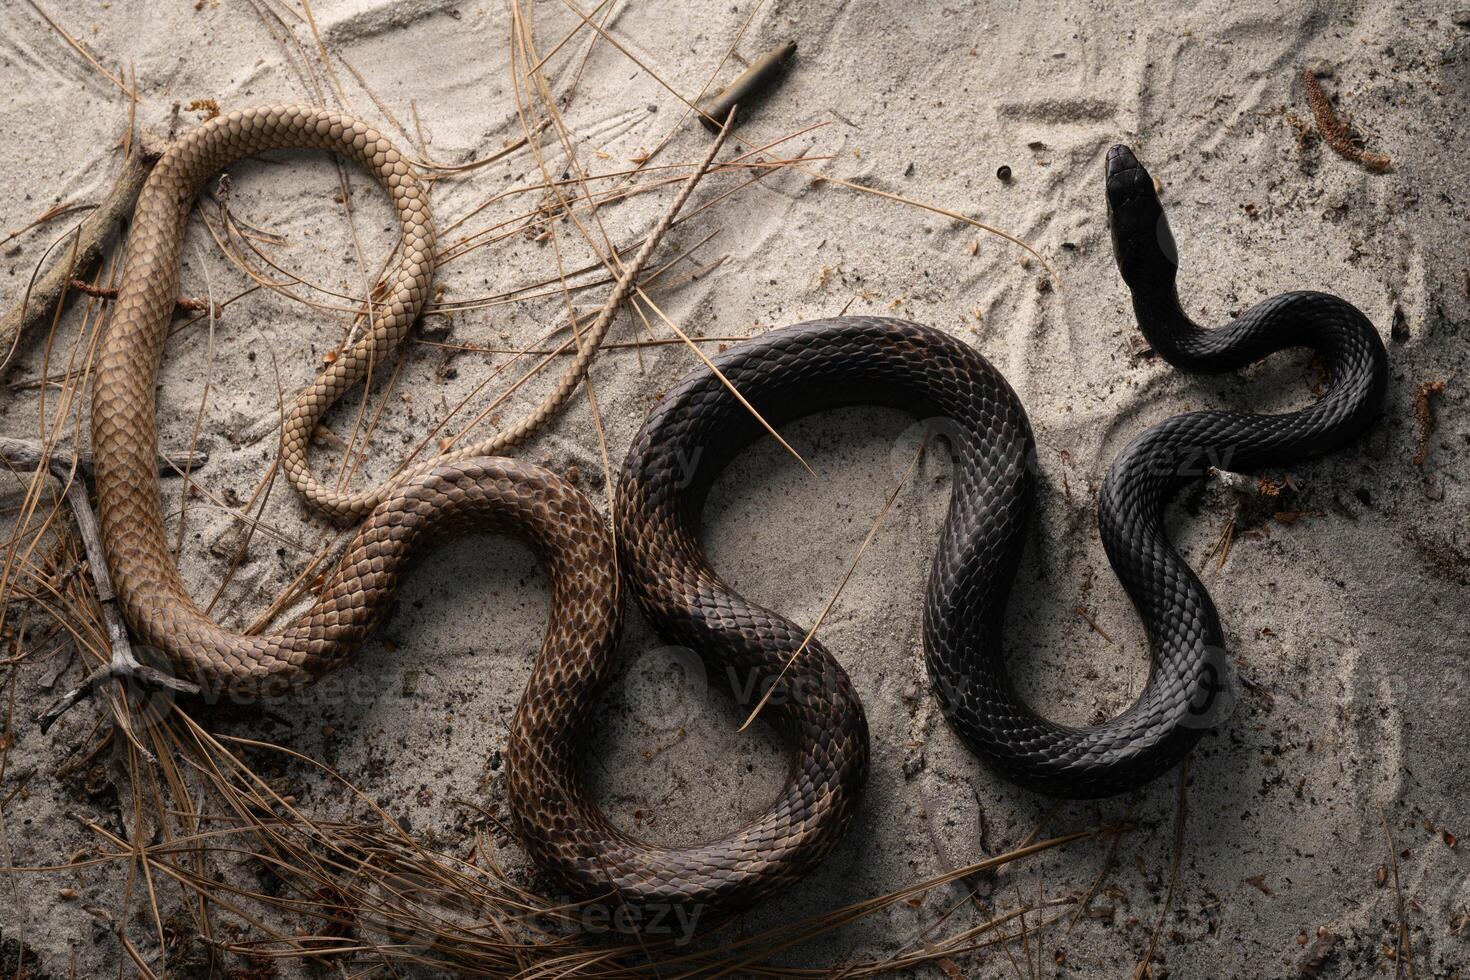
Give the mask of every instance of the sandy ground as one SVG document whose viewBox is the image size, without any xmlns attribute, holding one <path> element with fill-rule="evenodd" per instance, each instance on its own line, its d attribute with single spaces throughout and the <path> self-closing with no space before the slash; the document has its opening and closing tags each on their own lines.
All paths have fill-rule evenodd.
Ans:
<svg viewBox="0 0 1470 980">
<path fill-rule="evenodd" d="M 1286 288 L 1327 288 L 1362 307 L 1388 342 L 1393 376 L 1386 417 L 1350 449 L 1288 472 L 1300 491 L 1247 517 L 1223 565 L 1210 557 L 1236 499 L 1217 484 L 1185 495 L 1173 531 L 1216 598 L 1239 680 L 1234 715 L 1195 752 L 1178 878 L 1156 958 L 1156 976 L 1295 977 L 1319 928 L 1337 935 L 1323 977 L 1395 975 L 1396 891 L 1379 869 L 1396 859 L 1417 976 L 1458 976 L 1470 969 L 1470 840 L 1465 623 L 1470 614 L 1470 426 L 1465 400 L 1470 63 L 1470 16 L 1428 4 L 1062 2 L 1037 11 L 1016 3 L 772 0 L 755 12 L 741 55 L 796 37 L 802 50 L 790 80 L 741 131 L 756 143 L 825 121 L 791 146 L 827 156 L 822 172 L 987 219 L 1035 244 L 1062 276 L 1058 289 L 1015 247 L 950 220 L 781 172 L 676 230 L 663 257 L 719 233 L 695 255 L 720 269 L 662 292 L 663 307 L 692 333 L 737 336 L 845 309 L 931 322 L 974 343 L 1006 373 L 1030 410 L 1040 446 L 1044 498 L 1009 619 L 1010 650 L 1026 694 L 1054 717 L 1082 724 L 1126 707 L 1145 677 L 1143 637 L 1096 540 L 1095 491 L 1114 454 L 1147 425 L 1189 408 L 1284 409 L 1306 401 L 1314 377 L 1305 356 L 1281 356 L 1238 377 L 1196 379 L 1143 355 L 1109 248 L 1100 174 L 1108 145 L 1128 140 L 1159 177 L 1181 251 L 1185 305 L 1212 323 Z M 413 574 L 387 627 L 332 690 L 307 691 L 231 726 L 327 760 L 418 829 L 462 842 L 466 823 L 451 799 L 501 800 L 500 748 L 547 611 L 544 579 L 527 548 L 494 538 L 447 546 Z M 995 778 L 946 729 L 922 673 L 919 598 L 949 491 L 945 463 L 931 458 L 902 494 L 820 635 L 853 676 L 872 723 L 873 773 L 858 820 L 837 852 L 799 888 L 747 916 L 746 930 L 881 893 L 1020 843 L 1050 805 Z M 707 543 L 716 565 L 741 592 L 807 624 L 818 615 L 909 459 L 908 418 L 864 409 L 807 419 L 784 433 L 818 471 L 813 480 L 771 443 L 748 451 L 728 472 L 707 507 Z M 659 842 L 691 841 L 730 830 L 759 811 L 780 785 L 782 748 L 768 733 L 733 734 L 740 719 L 633 615 L 591 773 L 613 818 Z M 319 0 L 312 9 L 333 63 L 351 109 L 410 143 L 415 107 L 433 160 L 454 164 L 490 154 L 520 132 L 508 67 L 509 10 L 496 0 Z M 137 71 L 140 124 L 166 132 L 173 104 L 213 98 L 224 108 L 308 98 L 322 76 L 310 29 L 286 3 L 46 0 L 44 8 L 116 70 Z M 229 305 L 213 337 L 199 324 L 170 340 L 159 388 L 164 445 L 185 445 L 206 390 L 204 487 L 247 498 L 274 455 L 274 405 L 310 379 L 348 322 L 262 291 Z M 56 202 L 95 200 L 109 185 L 128 105 L 23 3 L 0 10 L 0 195 L 8 233 Z M 332 289 L 361 294 L 392 244 L 387 201 L 352 171 L 350 222 L 328 157 L 278 153 L 230 167 L 232 212 L 284 241 L 269 253 L 289 270 Z M 1178 792 L 1172 775 L 1143 791 L 1092 915 L 1027 941 L 1042 976 L 1124 976 L 1141 957 L 1166 896 Z M 0 816 L 12 864 L 56 862 L 90 840 L 68 813 L 116 822 L 116 801 L 53 774 L 93 728 L 94 708 L 80 708 L 44 739 L 31 720 L 48 695 L 33 664 L 15 679 Z M 585 36 L 550 66 L 581 154 L 607 171 L 655 145 L 678 119 L 679 101 L 611 45 L 598 44 L 574 83 Z M 0 881 L 0 931 L 31 946 L 49 976 L 127 974 L 117 942 L 80 906 L 118 907 L 115 876 Z M 697 93 L 751 11 L 750 2 L 612 0 L 609 31 L 681 94 Z M 434 422 L 508 358 L 411 343 L 356 484 L 386 476 Z M 215 610 L 227 624 L 246 624 L 291 580 L 330 527 L 278 484 L 264 515 L 282 538 L 257 541 Z M 615 466 L 654 399 L 697 363 L 687 348 L 609 349 L 591 372 Z M 999 910 L 1085 891 L 1101 868 L 1107 843 L 1098 839 L 1019 864 L 985 886 L 978 905 Z M 550 275 L 552 247 L 518 235 L 446 266 L 438 277 L 447 301 L 482 297 Z M 893 952 L 964 896 L 951 887 L 788 959 L 820 965 Z M 1324 83 L 1394 171 L 1372 175 L 1312 139 L 1299 68 L 1320 62 L 1335 71 Z M 532 342 L 556 316 L 557 300 L 519 302 L 427 321 L 438 341 L 511 348 Z M 582 397 L 522 454 L 562 471 L 575 464 L 594 500 L 605 494 L 591 411 Z M 199 597 L 211 596 L 225 571 L 230 514 L 194 500 L 179 561 Z M 441 227 L 497 192 L 540 178 L 526 150 L 435 189 Z M 229 297 L 249 285 L 193 221 L 183 291 Z M 8 375 L 0 434 L 35 434 L 40 346 L 29 342 Z M 0 260 L 0 299 L 11 304 L 60 225 L 7 242 Z M 606 211 L 609 235 L 634 239 L 668 204 L 667 190 Z M 1047 833 L 1121 819 L 1128 800 L 1060 806 Z M 967 976 L 1024 976 L 1021 943 L 962 961 Z M 1413 405 L 1421 383 L 1446 380 L 1422 467 Z M 535 3 L 536 34 L 546 48 L 576 23 L 562 3 Z M 524 195 L 494 203 L 456 233 L 482 229 L 537 204 Z M 686 123 L 663 159 L 696 159 L 708 135 Z M 341 796 L 293 773 L 302 804 L 330 813 Z M 500 410 L 508 423 L 543 389 L 531 384 Z M 314 454 L 319 473 L 334 473 L 341 451 L 325 441 Z M 715 175 L 695 203 L 736 187 L 736 176 Z M 157 961 L 157 943 L 135 915 L 142 956 Z M 338 434 L 352 429 L 355 399 L 329 419 Z M 504 374 L 470 401 L 476 410 L 504 387 Z M 64 351 L 77 340 L 74 312 L 58 333 Z M 572 267 L 587 252 L 563 233 Z M 610 339 L 636 337 L 625 315 Z"/>
</svg>

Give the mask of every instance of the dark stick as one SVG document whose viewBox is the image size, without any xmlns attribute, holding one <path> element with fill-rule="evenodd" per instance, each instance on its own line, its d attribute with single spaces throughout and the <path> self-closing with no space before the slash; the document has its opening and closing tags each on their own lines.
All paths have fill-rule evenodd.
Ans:
<svg viewBox="0 0 1470 980">
<path fill-rule="evenodd" d="M 796 41 L 788 41 L 756 58 L 743 73 L 699 107 L 701 123 L 712 132 L 720 131 L 730 110 L 739 103 L 746 111 L 771 89 L 784 75 L 797 49 Z"/>
</svg>

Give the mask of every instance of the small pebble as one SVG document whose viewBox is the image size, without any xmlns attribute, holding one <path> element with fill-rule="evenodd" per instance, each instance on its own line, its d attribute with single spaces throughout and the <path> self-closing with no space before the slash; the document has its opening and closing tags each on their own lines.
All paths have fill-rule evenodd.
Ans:
<svg viewBox="0 0 1470 980">
<path fill-rule="evenodd" d="M 1457 26 L 1470 28 L 1470 9 L 1462 9 L 1451 14 L 1451 20 Z"/>
<path fill-rule="evenodd" d="M 1006 165 L 1002 165 L 997 170 L 996 174 L 997 178 L 1003 182 L 1009 182 L 1012 178 L 1012 171 L 1010 167 Z"/>
</svg>

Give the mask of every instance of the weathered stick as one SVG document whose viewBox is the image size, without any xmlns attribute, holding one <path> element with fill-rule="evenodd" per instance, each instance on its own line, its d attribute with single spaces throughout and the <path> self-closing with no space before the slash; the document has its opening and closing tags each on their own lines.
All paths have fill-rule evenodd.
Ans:
<svg viewBox="0 0 1470 980">
<path fill-rule="evenodd" d="M 123 167 L 112 187 L 102 201 L 81 223 L 76 230 L 74 247 L 63 248 L 48 270 L 35 281 L 14 308 L 0 319 L 0 375 L 8 367 L 19 346 L 22 335 L 51 316 L 72 278 L 83 274 L 99 259 L 108 240 L 122 220 L 131 214 L 144 182 L 163 149 L 156 139 L 143 137 L 134 141 L 133 152 L 123 163 Z"/>
<path fill-rule="evenodd" d="M 93 458 L 91 452 L 85 450 L 75 455 L 64 450 L 53 449 L 46 453 L 38 442 L 0 436 L 0 460 L 18 470 L 33 470 L 39 467 L 44 459 L 49 470 L 61 479 L 71 471 L 74 457 L 79 471 L 90 477 L 93 473 Z M 158 461 L 159 475 L 170 475 L 176 471 L 197 468 L 207 463 L 210 457 L 206 451 L 197 451 L 184 455 L 160 455 Z"/>
<path fill-rule="evenodd" d="M 720 132 L 731 109 L 738 105 L 746 112 L 766 95 L 784 76 L 797 50 L 796 41 L 788 41 L 760 55 L 741 75 L 717 92 L 704 104 L 699 107 L 701 123 L 714 134 Z"/>
</svg>

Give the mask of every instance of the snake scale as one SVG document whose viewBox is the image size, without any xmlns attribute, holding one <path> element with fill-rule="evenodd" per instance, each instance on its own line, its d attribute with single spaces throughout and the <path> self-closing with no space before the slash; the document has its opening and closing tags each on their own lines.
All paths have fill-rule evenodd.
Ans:
<svg viewBox="0 0 1470 980">
<path fill-rule="evenodd" d="M 421 465 L 380 488 L 348 495 L 318 484 L 305 463 L 310 435 L 330 406 L 401 341 L 424 303 L 432 275 L 434 237 L 425 191 L 402 156 L 378 132 L 348 116 L 307 107 L 272 107 L 223 115 L 185 136 L 160 160 L 139 198 L 117 300 L 93 372 L 93 446 L 104 545 L 124 616 L 142 641 L 166 652 L 172 668 L 218 696 L 275 693 L 310 681 L 351 658 L 387 608 L 405 565 L 435 537 L 475 529 L 509 531 L 529 540 L 546 563 L 552 596 L 548 630 L 510 730 L 506 787 L 519 836 L 534 858 L 579 896 L 612 895 L 639 917 L 673 907 L 713 916 L 741 908 L 794 882 L 829 851 L 850 821 L 865 781 L 869 747 L 863 709 L 843 670 L 814 639 L 789 665 L 807 631 L 741 598 L 713 572 L 698 543 L 704 497 L 723 466 L 763 430 L 712 371 L 698 371 L 661 401 L 634 442 L 616 490 L 617 542 L 599 511 L 573 487 L 542 467 L 489 455 L 527 437 L 524 427 Z M 1201 452 L 1223 453 L 1239 469 L 1291 462 L 1343 445 L 1379 411 L 1386 383 L 1385 353 L 1373 327 L 1351 306 L 1326 294 L 1290 293 L 1266 301 L 1219 330 L 1199 329 L 1180 311 L 1171 239 L 1147 174 L 1123 147 L 1106 162 L 1115 251 L 1144 332 L 1160 355 L 1188 371 L 1230 371 L 1288 346 L 1314 348 L 1329 373 L 1327 393 L 1307 409 L 1279 417 L 1196 411 L 1154 426 L 1130 444 L 1107 475 L 1098 510 L 1108 556 L 1148 628 L 1154 664 L 1138 703 L 1102 726 L 1077 730 L 1049 723 L 1020 701 L 1006 677 L 1000 634 L 1004 607 L 1024 542 L 1036 484 L 1034 443 L 1022 405 L 1000 374 L 973 349 L 938 330 L 890 318 L 846 317 L 773 330 L 714 359 L 719 371 L 773 424 L 838 405 L 883 403 L 942 420 L 956 462 L 953 495 L 926 593 L 924 637 L 928 666 L 949 723 L 976 752 L 1008 778 L 1043 793 L 1097 797 L 1135 787 L 1178 761 L 1205 728 L 1221 634 L 1209 596 L 1163 534 L 1160 512 Z M 166 538 L 156 471 L 155 379 L 178 283 L 181 241 L 194 198 L 208 177 L 240 157 L 279 146 L 336 150 L 370 170 L 392 198 L 404 232 L 401 259 L 363 339 L 341 353 L 299 397 L 283 422 L 282 469 L 313 506 L 336 518 L 366 517 L 308 610 L 274 633 L 242 636 L 222 628 L 197 607 L 183 584 Z M 698 650 L 723 677 L 731 667 L 776 688 L 764 715 L 792 744 L 791 770 L 778 800 L 758 819 L 726 839 L 683 848 L 647 845 L 612 827 L 582 786 L 580 751 L 596 734 L 594 702 L 612 676 L 622 601 L 618 557 L 631 592 L 663 635 Z"/>
</svg>

